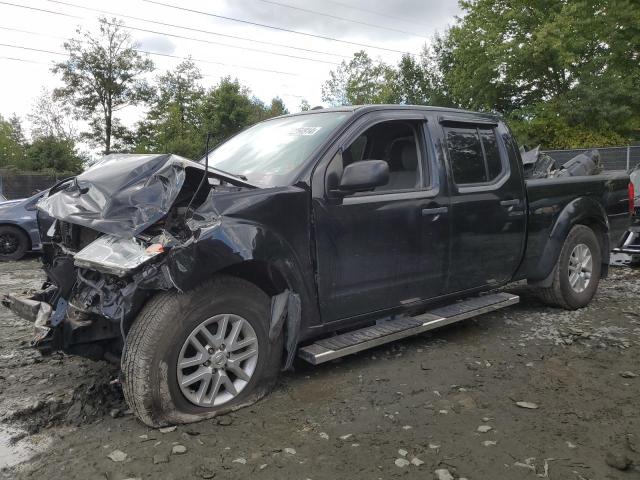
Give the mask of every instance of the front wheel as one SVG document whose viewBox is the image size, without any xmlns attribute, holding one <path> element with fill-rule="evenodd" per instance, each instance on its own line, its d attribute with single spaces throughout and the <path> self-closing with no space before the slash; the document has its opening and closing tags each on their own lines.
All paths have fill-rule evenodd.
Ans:
<svg viewBox="0 0 640 480">
<path fill-rule="evenodd" d="M 177 292 L 163 292 L 152 298 L 143 309 L 129 331 L 122 360 L 123 386 L 125 397 L 131 408 L 145 424 L 154 427 L 170 424 L 193 422 L 212 417 L 253 403 L 266 394 L 274 383 L 280 367 L 283 345 L 281 336 L 272 343 L 269 339 L 270 302 L 268 296 L 254 285 L 237 278 L 221 276 L 192 291 L 181 294 Z"/>
<path fill-rule="evenodd" d="M 26 234 L 20 229 L 15 227 L 4 225 L 6 226 L 0 226 L 0 261 L 18 260 L 22 258 L 29 248 L 29 240 Z"/>
<path fill-rule="evenodd" d="M 584 307 L 590 302 L 597 290 L 601 273 L 602 261 L 602 255 L 599 242 L 593 230 L 583 225 L 576 225 L 571 230 L 566 238 L 556 265 L 553 272 L 553 281 L 551 287 L 539 289 L 539 292 L 543 301 L 550 305 L 572 310 Z"/>
</svg>

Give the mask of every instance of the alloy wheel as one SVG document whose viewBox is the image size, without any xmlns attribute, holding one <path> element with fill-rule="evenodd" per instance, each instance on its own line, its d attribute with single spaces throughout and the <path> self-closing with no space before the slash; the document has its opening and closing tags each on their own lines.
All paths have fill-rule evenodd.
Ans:
<svg viewBox="0 0 640 480">
<path fill-rule="evenodd" d="M 571 287 L 575 292 L 580 293 L 586 290 L 590 282 L 593 268 L 593 260 L 591 252 L 588 246 L 584 244 L 579 244 L 574 247 L 571 253 L 568 267 L 569 283 Z"/>
<path fill-rule="evenodd" d="M 10 255 L 14 253 L 18 250 L 20 241 L 18 237 L 12 233 L 8 232 L 0 234 L 0 255 Z"/>
<path fill-rule="evenodd" d="M 181 392 L 192 403 L 201 407 L 219 406 L 237 397 L 250 381 L 256 369 L 258 358 L 258 341 L 255 331 L 248 321 L 236 314 L 219 314 L 204 321 L 193 330 L 185 341 L 179 353 L 177 365 L 177 379 Z"/>
</svg>

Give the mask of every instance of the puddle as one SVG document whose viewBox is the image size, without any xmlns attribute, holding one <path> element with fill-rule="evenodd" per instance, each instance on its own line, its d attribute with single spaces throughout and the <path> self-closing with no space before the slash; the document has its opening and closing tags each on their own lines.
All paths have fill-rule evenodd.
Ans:
<svg viewBox="0 0 640 480">
<path fill-rule="evenodd" d="M 12 444 L 11 439 L 17 435 L 23 433 L 21 430 L 3 425 L 0 425 L 0 470 L 5 468 L 14 466 L 29 459 L 46 448 L 48 441 L 39 435 L 36 441 L 35 437 L 26 437 Z"/>
</svg>

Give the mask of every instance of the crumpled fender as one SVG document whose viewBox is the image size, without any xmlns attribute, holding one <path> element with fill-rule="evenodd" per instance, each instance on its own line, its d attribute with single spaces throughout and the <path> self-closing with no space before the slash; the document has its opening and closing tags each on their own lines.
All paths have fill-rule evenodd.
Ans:
<svg viewBox="0 0 640 480">
<path fill-rule="evenodd" d="M 201 229 L 197 238 L 171 250 L 166 260 L 174 285 L 180 290 L 189 290 L 209 278 L 216 272 L 238 263 L 254 260 L 265 262 L 277 268 L 294 291 L 300 291 L 303 281 L 299 273 L 303 269 L 293 248 L 277 233 L 261 225 L 223 218 L 216 225 Z"/>
<path fill-rule="evenodd" d="M 553 269 L 557 262 L 565 239 L 574 225 L 594 222 L 601 226 L 605 233 L 604 244 L 604 252 L 609 252 L 609 223 L 607 215 L 603 207 L 596 201 L 587 197 L 579 197 L 568 203 L 558 215 L 555 220 L 542 254 L 536 266 L 529 277 L 529 281 L 536 282 L 537 285 L 545 287 L 551 285 Z M 608 265 L 609 261 L 608 255 L 603 255 L 603 264 Z"/>
<path fill-rule="evenodd" d="M 259 190 L 247 190 L 221 194 L 213 189 L 187 222 L 194 235 L 190 239 L 168 251 L 164 263 L 168 268 L 173 285 L 180 291 L 189 290 L 207 280 L 216 273 L 232 266 L 251 261 L 258 261 L 269 267 L 269 271 L 276 270 L 286 283 L 286 288 L 298 296 L 302 306 L 301 317 L 304 327 L 319 324 L 319 319 L 310 246 L 311 245 L 309 192 L 300 187 L 290 186 Z"/>
</svg>

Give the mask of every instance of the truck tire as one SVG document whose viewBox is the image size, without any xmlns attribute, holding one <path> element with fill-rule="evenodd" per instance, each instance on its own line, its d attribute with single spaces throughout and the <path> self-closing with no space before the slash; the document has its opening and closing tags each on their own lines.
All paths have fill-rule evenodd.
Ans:
<svg viewBox="0 0 640 480">
<path fill-rule="evenodd" d="M 574 310 L 586 306 L 596 293 L 601 273 L 602 259 L 600 245 L 594 231 L 585 225 L 576 225 L 570 231 L 564 243 L 553 273 L 553 281 L 550 287 L 538 289 L 540 296 L 544 303 L 570 310 Z"/>
<path fill-rule="evenodd" d="M 0 227 L 0 261 L 20 260 L 25 254 L 29 248 L 29 240 L 26 234 L 21 229 L 11 226 L 5 225 Z"/>
<path fill-rule="evenodd" d="M 147 302 L 127 334 L 122 360 L 123 389 L 126 401 L 141 421 L 151 427 L 194 422 L 226 413 L 251 404 L 263 397 L 272 388 L 280 369 L 283 351 L 283 339 L 281 334 L 273 343 L 269 339 L 270 311 L 270 298 L 256 286 L 241 279 L 225 276 L 220 276 L 189 292 L 181 293 L 174 291 L 159 293 Z"/>
</svg>

